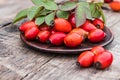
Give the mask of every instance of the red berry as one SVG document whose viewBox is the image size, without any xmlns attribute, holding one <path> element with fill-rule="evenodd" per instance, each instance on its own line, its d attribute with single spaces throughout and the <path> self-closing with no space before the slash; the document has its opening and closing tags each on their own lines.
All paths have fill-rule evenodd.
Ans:
<svg viewBox="0 0 120 80">
<path fill-rule="evenodd" d="M 53 34 L 56 33 L 55 29 L 52 28 L 50 31 L 52 35 Z"/>
<path fill-rule="evenodd" d="M 120 11 L 120 1 L 114 1 L 110 3 L 109 2 L 109 6 L 112 10 L 117 12 Z"/>
<path fill-rule="evenodd" d="M 83 36 L 80 35 L 76 33 L 71 33 L 69 34 L 64 38 L 64 42 L 67 47 L 71 47 L 72 48 L 76 47 L 81 44 L 81 43 L 83 40 Z"/>
<path fill-rule="evenodd" d="M 91 49 L 91 50 L 95 55 L 100 54 L 104 51 L 106 50 L 101 46 L 96 46 Z"/>
<path fill-rule="evenodd" d="M 55 20 L 55 24 L 54 28 L 56 31 L 68 33 L 69 32 L 72 30 L 72 26 L 71 25 L 68 21 L 62 18 L 56 18 Z"/>
<path fill-rule="evenodd" d="M 68 19 L 68 20 L 71 24 L 73 28 L 76 28 L 75 15 L 76 14 L 71 14 Z"/>
<path fill-rule="evenodd" d="M 24 23 L 19 27 L 19 29 L 20 31 L 24 33 L 25 33 L 25 31 L 33 27 L 37 27 L 34 21 L 28 21 Z"/>
<path fill-rule="evenodd" d="M 26 31 L 25 32 L 25 38 L 28 40 L 35 40 L 39 32 L 39 29 L 36 27 L 32 27 L 34 28 L 31 28 Z"/>
<path fill-rule="evenodd" d="M 39 26 L 39 28 L 41 31 L 45 31 L 50 29 L 50 27 L 48 25 L 44 24 L 43 24 Z"/>
<path fill-rule="evenodd" d="M 95 20 L 94 19 L 92 23 L 99 29 L 102 29 L 103 31 L 104 27 L 104 23 L 101 19 L 97 18 Z"/>
<path fill-rule="evenodd" d="M 57 45 L 58 46 L 63 44 L 64 39 L 66 35 L 65 33 L 61 32 L 57 32 L 53 34 L 52 34 L 49 39 L 50 41 L 53 45 Z"/>
<path fill-rule="evenodd" d="M 51 34 L 49 31 L 40 31 L 38 35 L 37 36 L 38 40 L 43 43 L 46 43 L 48 41 Z"/>
<path fill-rule="evenodd" d="M 88 34 L 88 32 L 81 28 L 75 28 L 69 33 L 76 33 L 82 36 L 83 36 L 84 39 L 87 38 Z"/>
<path fill-rule="evenodd" d="M 94 60 L 94 53 L 93 53 L 90 51 L 84 51 L 86 52 L 82 52 L 78 58 L 77 60 L 78 64 L 82 67 L 89 67 L 93 64 Z"/>
<path fill-rule="evenodd" d="M 86 22 L 80 27 L 83 29 L 88 32 L 89 32 L 93 30 L 98 29 L 91 23 L 89 22 L 91 21 L 86 20 Z"/>
<path fill-rule="evenodd" d="M 97 69 L 104 69 L 108 67 L 112 64 L 113 58 L 113 56 L 111 52 L 105 51 L 103 52 L 101 53 L 103 54 L 97 54 L 94 59 L 94 64 Z"/>
<path fill-rule="evenodd" d="M 88 34 L 88 39 L 92 42 L 98 42 L 102 41 L 105 37 L 105 34 L 101 29 L 97 29 L 92 31 Z"/>
<path fill-rule="evenodd" d="M 104 3 L 109 3 L 113 2 L 113 0 L 104 0 Z"/>
</svg>

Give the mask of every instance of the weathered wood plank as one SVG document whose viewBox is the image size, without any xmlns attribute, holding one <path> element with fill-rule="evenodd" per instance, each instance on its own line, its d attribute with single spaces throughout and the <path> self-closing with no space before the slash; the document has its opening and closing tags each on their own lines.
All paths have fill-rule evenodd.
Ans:
<svg viewBox="0 0 120 80">
<path fill-rule="evenodd" d="M 32 49 L 27 47 L 27 46 L 22 43 L 20 39 L 18 30 L 15 30 L 18 28 L 13 28 L 9 26 L 1 29 L 0 30 L 0 64 L 6 67 L 12 71 L 13 71 L 19 75 L 23 77 L 25 76 L 34 70 L 38 69 L 39 68 L 50 60 L 56 55 L 54 54 L 48 54 L 50 53 L 46 54 L 48 53 L 45 54 L 39 51 L 32 50 Z"/>
<path fill-rule="evenodd" d="M 90 68 L 79 68 L 76 64 L 76 60 L 78 55 L 60 55 L 45 53 L 43 53 L 39 51 L 33 50 L 22 43 L 19 36 L 18 25 L 16 26 L 8 26 L 0 29 L 0 80 L 120 80 L 120 59 L 120 49 L 119 51 L 120 45 L 120 36 L 119 38 L 120 32 L 120 27 L 119 29 L 120 23 L 118 23 L 120 20 L 119 15 L 120 17 L 120 14 L 110 11 L 104 11 L 107 19 L 107 26 L 113 31 L 115 36 L 115 40 L 109 45 L 105 48 L 112 52 L 114 56 L 114 60 L 112 65 L 108 68 L 104 70 L 97 70 L 92 67 Z M 33 5 L 27 1 L 28 3 L 27 5 L 24 0 L 22 3 L 21 0 L 17 0 L 17 2 L 13 0 L 9 0 L 9 1 L 8 3 L 3 2 L 8 0 L 4 0 L 0 0 L 0 4 L 1 3 L 5 5 L 0 5 L 0 10 L 1 11 L 6 12 L 3 10 L 9 10 L 7 7 L 12 9 L 16 5 L 18 5 L 19 6 L 13 9 L 12 12 L 7 12 L 4 14 L 2 14 L 2 16 L 5 16 L 6 14 L 6 17 L 2 19 L 0 16 L 0 19 L 0 20 L 4 20 L 3 21 L 9 18 L 12 19 L 18 11 L 19 10 L 23 8 L 25 8 L 24 5 L 27 7 Z M 8 6 L 6 7 L 3 6 Z M 0 13 L 1 16 L 1 13 L 0 11 Z M 14 13 L 13 15 L 11 14 Z M 8 18 L 7 16 L 8 14 Z"/>
<path fill-rule="evenodd" d="M 12 20 L 19 11 L 23 9 L 27 8 L 33 5 L 31 1 L 32 0 L 22 0 L 24 1 L 18 0 L 0 0 L 0 24 L 7 22 L 12 21 Z"/>
<path fill-rule="evenodd" d="M 16 73 L 17 72 L 12 71 L 4 66 L 0 65 L 0 80 L 20 80 L 22 77 Z"/>
</svg>

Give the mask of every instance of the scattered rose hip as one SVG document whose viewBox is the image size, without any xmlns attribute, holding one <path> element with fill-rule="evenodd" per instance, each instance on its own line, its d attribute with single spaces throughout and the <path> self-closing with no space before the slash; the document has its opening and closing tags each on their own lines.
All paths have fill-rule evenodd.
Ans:
<svg viewBox="0 0 120 80">
<path fill-rule="evenodd" d="M 109 5 L 112 10 L 117 12 L 120 11 L 120 1 L 114 1 L 110 3 L 109 4 Z"/>
<path fill-rule="evenodd" d="M 105 69 L 111 65 L 113 61 L 113 57 L 112 53 L 106 50 L 101 46 L 97 46 L 93 47 L 90 51 L 85 51 L 81 53 L 78 57 L 77 62 L 77 66 L 79 63 L 79 66 L 84 67 L 90 67 L 91 65 L 95 65 L 93 66 L 97 69 Z"/>
<path fill-rule="evenodd" d="M 97 54 L 94 59 L 94 64 L 95 68 L 100 69 L 104 69 L 108 67 L 112 64 L 113 58 L 113 56 L 111 52 L 107 51 L 103 51 L 101 54 Z"/>
<path fill-rule="evenodd" d="M 110 3 L 114 0 L 104 0 L 104 3 Z"/>
<path fill-rule="evenodd" d="M 80 56 L 79 56 L 77 61 L 77 65 L 80 65 L 82 67 L 89 67 L 93 64 L 94 60 L 94 53 L 90 51 L 84 51 L 86 52 L 82 52 Z"/>
<path fill-rule="evenodd" d="M 91 49 L 91 50 L 95 55 L 100 54 L 104 51 L 106 50 L 101 46 L 96 46 Z"/>
</svg>

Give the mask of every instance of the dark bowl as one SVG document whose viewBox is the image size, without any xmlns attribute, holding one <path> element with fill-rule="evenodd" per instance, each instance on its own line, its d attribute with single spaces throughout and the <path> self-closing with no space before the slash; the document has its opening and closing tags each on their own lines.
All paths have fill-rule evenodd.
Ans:
<svg viewBox="0 0 120 80">
<path fill-rule="evenodd" d="M 41 42 L 33 41 L 27 41 L 23 35 L 24 34 L 20 34 L 21 40 L 26 44 L 34 49 L 37 49 L 44 52 L 50 53 L 54 53 L 67 54 L 78 54 L 83 51 L 88 50 L 90 50 L 92 47 L 100 45 L 98 46 L 105 46 L 112 42 L 114 38 L 114 36 L 110 29 L 106 27 L 105 27 L 104 31 L 106 34 L 106 36 L 103 41 L 96 43 L 92 43 L 88 41 L 90 40 L 87 40 L 84 42 L 79 46 L 75 48 L 69 48 L 64 45 L 60 46 L 55 46 L 51 44 L 39 43 Z"/>
</svg>

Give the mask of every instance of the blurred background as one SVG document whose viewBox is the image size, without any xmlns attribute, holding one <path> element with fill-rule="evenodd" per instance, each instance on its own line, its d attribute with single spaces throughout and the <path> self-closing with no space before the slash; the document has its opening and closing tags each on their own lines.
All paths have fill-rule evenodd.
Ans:
<svg viewBox="0 0 120 80">
<path fill-rule="evenodd" d="M 32 0 L 0 0 L 0 23 L 2 23 L 6 21 L 9 21 L 10 19 L 14 19 L 13 18 L 16 14 L 17 13 L 21 10 L 25 8 L 29 8 L 28 7 L 33 5 L 31 1 Z"/>
</svg>

